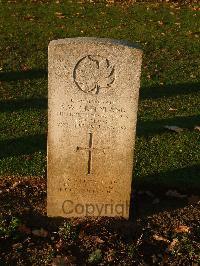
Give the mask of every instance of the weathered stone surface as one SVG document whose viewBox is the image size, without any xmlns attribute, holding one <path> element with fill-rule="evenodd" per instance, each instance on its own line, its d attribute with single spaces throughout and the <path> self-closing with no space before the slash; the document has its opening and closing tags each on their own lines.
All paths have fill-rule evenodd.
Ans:
<svg viewBox="0 0 200 266">
<path fill-rule="evenodd" d="M 131 189 L 134 147 L 137 113 L 142 51 L 136 47 L 116 40 L 89 38 L 75 38 L 52 41 L 49 46 L 49 84 L 48 143 L 48 202 L 47 210 L 48 216 L 78 217 L 87 215 L 92 216 L 122 216 L 126 218 L 129 216 L 129 205 Z"/>
</svg>

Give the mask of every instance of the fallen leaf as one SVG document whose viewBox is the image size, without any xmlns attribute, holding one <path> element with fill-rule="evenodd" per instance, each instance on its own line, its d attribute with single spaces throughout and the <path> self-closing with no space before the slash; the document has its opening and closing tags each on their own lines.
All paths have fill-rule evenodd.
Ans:
<svg viewBox="0 0 200 266">
<path fill-rule="evenodd" d="M 153 238 L 158 241 L 163 241 L 167 243 L 171 243 L 170 242 L 167 238 L 165 238 L 156 234 L 155 235 L 154 233 Z"/>
<path fill-rule="evenodd" d="M 94 243 L 99 243 L 100 244 L 105 242 L 100 238 L 97 236 L 91 236 L 85 235 L 81 237 L 86 241 L 88 241 Z"/>
<path fill-rule="evenodd" d="M 57 257 L 53 259 L 52 262 L 51 266 L 60 266 L 71 265 L 75 265 L 76 258 L 72 256 L 71 255 L 62 257 L 59 255 L 57 256 L 55 256 Z"/>
<path fill-rule="evenodd" d="M 157 198 L 155 198 L 152 202 L 152 204 L 157 204 L 161 201 Z"/>
<path fill-rule="evenodd" d="M 170 106 L 169 111 L 177 111 L 177 109 L 175 108 L 171 108 Z"/>
<path fill-rule="evenodd" d="M 106 0 L 106 3 L 109 4 L 114 4 L 115 1 L 113 0 Z"/>
<path fill-rule="evenodd" d="M 146 192 L 144 193 L 150 197 L 154 197 L 154 194 L 150 191 L 144 191 Z"/>
<path fill-rule="evenodd" d="M 55 12 L 56 17 L 58 14 L 58 16 L 64 14 L 60 12 Z"/>
<path fill-rule="evenodd" d="M 156 22 L 160 25 L 163 25 L 164 24 L 163 21 L 158 21 Z"/>
<path fill-rule="evenodd" d="M 190 231 L 190 227 L 183 225 L 178 226 L 180 227 L 175 228 L 174 232 L 175 231 L 177 233 L 189 233 Z"/>
<path fill-rule="evenodd" d="M 168 190 L 165 194 L 166 196 L 178 198 L 186 198 L 187 196 L 188 195 L 181 194 L 175 190 Z"/>
<path fill-rule="evenodd" d="M 48 236 L 48 232 L 42 228 L 40 229 L 38 229 L 32 230 L 32 234 L 39 237 L 47 237 Z"/>
<path fill-rule="evenodd" d="M 200 126 L 195 126 L 194 129 L 200 131 Z"/>
<path fill-rule="evenodd" d="M 65 15 L 63 13 L 59 12 L 55 12 L 56 17 L 62 19 L 60 18 L 65 18 Z"/>
<path fill-rule="evenodd" d="M 21 182 L 22 181 L 16 181 L 11 187 L 5 190 L 6 192 L 10 192 L 10 191 L 15 189 Z"/>
<path fill-rule="evenodd" d="M 28 15 L 23 18 L 30 21 L 33 21 L 35 18 L 35 16 Z"/>
<path fill-rule="evenodd" d="M 21 182 L 22 181 L 16 181 L 12 186 L 10 189 L 11 190 L 15 189 Z"/>
<path fill-rule="evenodd" d="M 12 245 L 12 248 L 17 250 L 18 249 L 22 249 L 22 247 L 23 247 L 21 243 L 16 243 Z"/>
<path fill-rule="evenodd" d="M 94 241 L 97 243 L 101 243 L 99 244 L 104 243 L 104 240 L 103 240 L 97 236 L 94 236 Z"/>
<path fill-rule="evenodd" d="M 178 240 L 176 237 L 175 240 L 174 238 L 168 247 L 167 251 L 173 251 L 175 246 L 177 245 L 179 241 Z"/>
<path fill-rule="evenodd" d="M 25 64 L 23 64 L 22 63 L 21 68 L 23 71 L 27 71 L 30 70 L 30 67 Z"/>
<path fill-rule="evenodd" d="M 167 125 L 163 127 L 167 129 L 178 133 L 183 131 L 183 128 L 181 128 L 177 126 L 170 126 Z"/>
<path fill-rule="evenodd" d="M 108 262 L 112 262 L 113 261 L 115 257 L 115 253 L 113 249 L 109 249 L 107 253 L 104 255 L 106 255 L 106 259 Z"/>
<path fill-rule="evenodd" d="M 64 244 L 62 239 L 59 239 L 59 240 L 55 245 L 57 251 L 59 251 L 63 248 Z"/>
</svg>

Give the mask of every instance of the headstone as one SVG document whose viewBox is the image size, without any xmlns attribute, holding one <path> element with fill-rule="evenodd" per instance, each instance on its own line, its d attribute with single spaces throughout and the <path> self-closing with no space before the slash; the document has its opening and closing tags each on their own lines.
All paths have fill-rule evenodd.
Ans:
<svg viewBox="0 0 200 266">
<path fill-rule="evenodd" d="M 132 177 L 134 148 L 140 79 L 142 51 L 135 46 L 116 40 L 92 38 L 70 38 L 49 42 L 49 72 L 48 135 L 48 195 L 47 212 L 48 216 L 78 217 L 85 216 L 121 216 L 128 219 Z"/>
</svg>

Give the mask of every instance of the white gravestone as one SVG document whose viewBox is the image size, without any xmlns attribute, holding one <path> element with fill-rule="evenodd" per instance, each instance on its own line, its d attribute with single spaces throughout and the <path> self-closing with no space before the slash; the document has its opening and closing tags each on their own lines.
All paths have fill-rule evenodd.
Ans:
<svg viewBox="0 0 200 266">
<path fill-rule="evenodd" d="M 141 67 L 142 52 L 139 48 L 121 41 L 107 39 L 87 38 L 73 38 L 53 41 L 49 43 L 49 91 L 48 114 L 48 196 L 47 210 L 48 216 L 78 217 L 85 216 L 122 216 L 128 219 L 132 177 L 134 149 Z"/>
</svg>

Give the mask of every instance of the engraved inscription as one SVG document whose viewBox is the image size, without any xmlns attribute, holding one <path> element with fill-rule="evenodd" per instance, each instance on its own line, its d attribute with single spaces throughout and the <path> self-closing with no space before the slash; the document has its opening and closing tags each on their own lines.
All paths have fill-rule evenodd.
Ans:
<svg viewBox="0 0 200 266">
<path fill-rule="evenodd" d="M 88 55 L 79 60 L 74 69 L 73 74 L 74 81 L 79 89 L 86 93 L 95 94 L 99 94 L 102 90 L 107 91 L 113 83 L 115 79 L 115 71 L 114 66 L 111 65 L 108 59 L 99 56 L 89 55 Z"/>
<path fill-rule="evenodd" d="M 57 114 L 58 114 L 58 117 L 63 117 L 62 119 L 58 121 L 58 126 L 65 126 L 72 125 L 76 128 L 80 128 L 85 127 L 89 129 L 89 130 L 93 130 L 94 128 L 99 129 L 101 128 L 102 130 L 107 129 L 115 129 L 118 125 L 117 121 L 123 121 L 122 124 L 124 124 L 124 121 L 129 119 L 128 112 L 125 107 L 120 105 L 113 101 L 107 101 L 103 100 L 100 101 L 96 99 L 94 100 L 77 100 L 75 105 L 74 99 L 69 99 L 69 104 L 64 108 L 62 104 L 61 107 Z M 128 128 L 124 125 L 120 126 L 120 130 L 125 130 Z M 71 118 L 68 122 L 64 117 L 68 117 L 67 116 Z"/>
<path fill-rule="evenodd" d="M 89 146 L 85 148 L 86 147 L 81 147 L 77 146 L 76 151 L 84 150 L 88 150 L 88 157 L 87 174 L 89 175 L 91 174 L 92 166 L 92 151 L 95 150 L 100 150 L 104 152 L 106 152 L 103 150 L 108 149 L 110 148 L 103 148 L 99 149 L 97 148 L 93 148 L 93 133 L 89 133 Z"/>
</svg>

